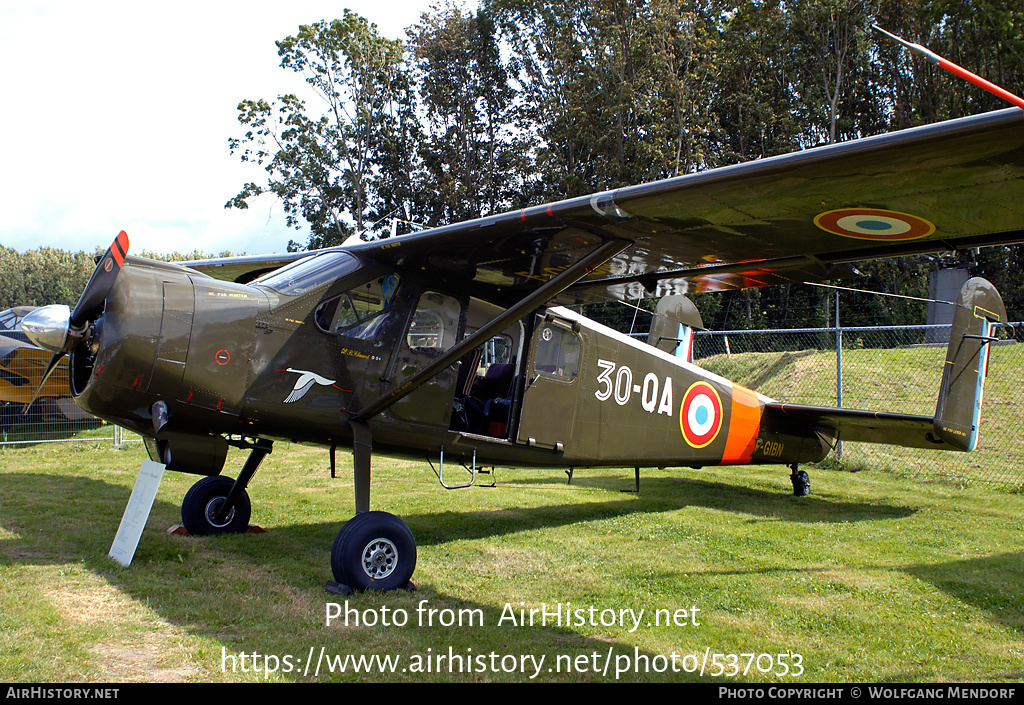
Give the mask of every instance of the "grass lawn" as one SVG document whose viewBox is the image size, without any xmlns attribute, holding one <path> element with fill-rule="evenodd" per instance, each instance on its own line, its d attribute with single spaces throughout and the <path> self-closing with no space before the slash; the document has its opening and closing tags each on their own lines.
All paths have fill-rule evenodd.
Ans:
<svg viewBox="0 0 1024 705">
<path fill-rule="evenodd" d="M 331 480 L 325 450 L 279 443 L 250 486 L 254 519 L 267 533 L 193 539 L 165 533 L 179 518 L 179 502 L 195 477 L 167 472 L 132 566 L 122 569 L 106 556 L 144 454 L 138 442 L 121 451 L 99 442 L 0 449 L 0 679 L 7 681 L 527 681 L 667 681 L 716 680 L 793 683 L 827 681 L 1021 681 L 1024 677 L 1024 494 L 980 484 L 948 483 L 872 471 L 850 472 L 811 467 L 812 496 L 792 498 L 787 469 L 773 467 L 645 470 L 639 495 L 621 492 L 633 486 L 632 470 L 578 470 L 570 486 L 560 471 L 497 469 L 497 488 L 441 489 L 426 464 L 374 458 L 373 506 L 405 518 L 418 540 L 417 593 L 357 594 L 346 599 L 361 623 L 324 620 L 330 602 L 345 606 L 346 598 L 325 594 L 331 542 L 354 508 L 350 472 Z M 520 625 L 519 609 L 574 611 L 577 623 Z M 328 673 L 323 656 L 391 656 L 391 665 L 349 663 Z M 244 457 L 234 452 L 228 462 L 233 473 Z"/>
</svg>

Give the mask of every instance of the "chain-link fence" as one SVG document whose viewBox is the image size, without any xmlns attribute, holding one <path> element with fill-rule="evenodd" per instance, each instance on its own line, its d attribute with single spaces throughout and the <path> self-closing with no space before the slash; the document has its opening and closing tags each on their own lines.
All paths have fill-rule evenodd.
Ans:
<svg viewBox="0 0 1024 705">
<path fill-rule="evenodd" d="M 119 443 L 119 430 L 80 410 L 70 398 L 65 396 L 40 399 L 30 405 L 16 402 L 0 402 L 0 446 L 64 441 L 72 439 L 94 441 L 110 440 Z M 100 429 L 94 432 L 82 434 L 93 429 Z"/>
<path fill-rule="evenodd" d="M 702 367 L 779 401 L 802 404 L 934 415 L 945 355 L 950 326 L 912 326 L 904 327 L 836 328 L 717 332 L 699 331 L 694 340 L 694 362 Z M 991 346 L 989 374 L 984 393 L 979 447 L 973 454 L 858 443 L 841 444 L 841 462 L 852 468 L 881 468 L 917 476 L 941 478 L 957 482 L 982 481 L 1020 487 L 1024 485 L 1021 419 L 1024 408 L 1024 345 L 1020 345 L 1024 324 L 999 325 L 996 335 L 1003 339 Z"/>
</svg>

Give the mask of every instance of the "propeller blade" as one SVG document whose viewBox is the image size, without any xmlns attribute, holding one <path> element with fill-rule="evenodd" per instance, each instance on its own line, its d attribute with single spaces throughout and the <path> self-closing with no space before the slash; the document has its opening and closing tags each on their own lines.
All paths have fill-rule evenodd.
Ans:
<svg viewBox="0 0 1024 705">
<path fill-rule="evenodd" d="M 128 251 L 129 243 L 128 237 L 125 231 L 121 231 L 101 258 L 88 283 L 70 318 L 71 325 L 75 327 L 81 327 L 96 309 L 103 304 L 120 270 Z"/>
<path fill-rule="evenodd" d="M 58 352 L 52 355 L 40 382 L 31 399 L 24 407 L 22 414 L 27 414 L 32 404 L 36 401 L 40 394 L 42 389 L 49 377 L 56 368 L 65 354 L 64 352 Z"/>
</svg>

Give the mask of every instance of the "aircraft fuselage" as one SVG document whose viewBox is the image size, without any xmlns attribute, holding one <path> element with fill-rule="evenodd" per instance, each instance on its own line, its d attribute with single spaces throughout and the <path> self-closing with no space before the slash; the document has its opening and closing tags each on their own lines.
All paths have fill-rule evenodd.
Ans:
<svg viewBox="0 0 1024 705">
<path fill-rule="evenodd" d="M 90 344 L 72 352 L 72 388 L 81 407 L 149 437 L 151 450 L 177 470 L 216 475 L 223 460 L 219 437 L 235 435 L 344 446 L 353 442 L 348 422 L 360 409 L 407 380 L 501 308 L 340 254 L 318 281 L 245 285 L 224 282 L 176 267 L 129 257 L 109 295 Z M 763 415 L 765 397 L 563 308 L 543 308 L 516 323 L 370 419 L 375 449 L 412 458 L 438 457 L 487 464 L 550 466 L 693 466 L 763 462 L 792 464 L 822 459 L 832 439 L 807 427 L 781 423 Z M 161 401 L 167 414 L 153 411 Z"/>
</svg>

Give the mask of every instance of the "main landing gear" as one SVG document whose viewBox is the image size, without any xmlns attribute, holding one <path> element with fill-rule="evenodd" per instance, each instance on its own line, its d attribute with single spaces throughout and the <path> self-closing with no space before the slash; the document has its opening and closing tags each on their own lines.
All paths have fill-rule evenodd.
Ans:
<svg viewBox="0 0 1024 705">
<path fill-rule="evenodd" d="M 183 500 L 181 510 L 182 524 L 190 535 L 208 535 L 245 532 L 248 528 L 251 515 L 251 504 L 246 487 L 262 461 L 272 451 L 272 442 L 257 438 L 253 443 L 242 441 L 237 444 L 252 450 L 236 481 L 221 475 L 203 477 L 190 487 Z"/>
<path fill-rule="evenodd" d="M 411 577 L 415 568 L 417 554 L 415 540 L 408 526 L 399 518 L 386 512 L 375 511 L 358 514 L 343 526 L 334 542 L 331 554 L 331 565 L 335 581 L 354 590 L 370 590 L 384 591 L 409 588 Z"/>
<path fill-rule="evenodd" d="M 225 511 L 226 500 L 236 481 L 224 476 L 208 476 L 197 481 L 188 491 L 183 500 L 181 510 L 182 524 L 191 535 L 207 535 L 244 532 L 248 526 L 251 513 L 251 502 L 247 493 L 243 490 L 237 501 Z"/>
<path fill-rule="evenodd" d="M 352 423 L 355 469 L 356 516 L 345 524 L 338 533 L 331 552 L 331 568 L 336 582 L 327 583 L 327 591 L 339 594 L 348 594 L 355 590 L 374 590 L 415 589 L 410 580 L 415 568 L 417 557 L 416 542 L 409 527 L 399 518 L 389 513 L 369 510 L 370 466 L 370 430 L 365 424 Z M 272 451 L 272 442 L 261 439 L 228 441 L 237 446 L 252 449 L 236 481 L 221 475 L 206 476 L 197 481 L 186 494 L 182 503 L 182 524 L 190 534 L 196 536 L 245 532 L 251 515 L 251 503 L 246 488 L 262 461 Z M 334 473 L 334 455 L 332 451 L 332 477 Z"/>
<path fill-rule="evenodd" d="M 386 591 L 398 589 L 416 589 L 410 580 L 416 565 L 416 542 L 409 527 L 399 518 L 389 513 L 369 510 L 371 441 L 370 427 L 363 422 L 350 421 L 349 426 L 353 434 L 353 449 L 356 516 L 341 528 L 332 547 L 331 566 L 335 582 L 328 582 L 324 589 L 335 594 L 348 594 L 355 590 L 367 590 Z"/>
</svg>

